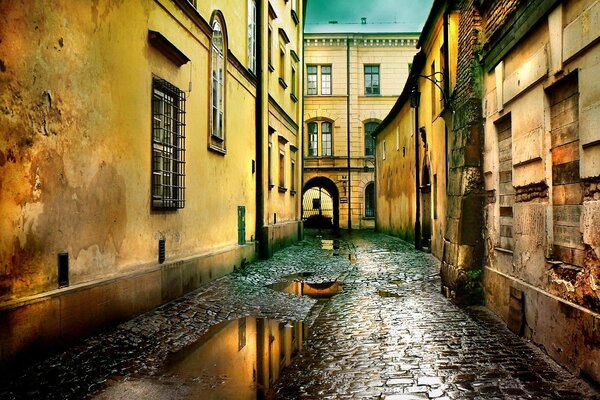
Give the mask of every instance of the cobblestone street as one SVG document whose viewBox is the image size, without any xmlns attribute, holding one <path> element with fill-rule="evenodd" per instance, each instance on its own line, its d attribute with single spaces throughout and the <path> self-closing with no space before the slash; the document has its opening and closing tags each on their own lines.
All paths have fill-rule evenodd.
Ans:
<svg viewBox="0 0 600 400">
<path fill-rule="evenodd" d="M 23 369 L 16 368 L 0 380 L 0 399 L 50 399 L 79 398 L 118 399 L 240 398 L 225 389 L 235 384 L 235 377 L 225 375 L 190 377 L 167 371 L 165 365 L 172 354 L 193 344 L 215 325 L 245 317 L 265 318 L 281 321 L 303 321 L 308 333 L 303 348 L 267 395 L 275 399 L 418 399 L 422 398 L 591 399 L 600 398 L 595 390 L 583 381 L 573 377 L 526 341 L 514 335 L 484 308 L 459 309 L 439 293 L 438 260 L 395 238 L 371 233 L 357 233 L 352 236 L 323 243 L 319 237 L 307 236 L 306 240 L 279 252 L 270 260 L 253 263 L 242 270 L 207 284 L 198 290 L 86 341 L 80 345 Z M 343 290 L 329 300 L 319 300 L 274 290 L 266 286 L 281 282 L 286 276 L 295 275 L 317 287 L 326 287 L 331 281 L 343 282 Z"/>
</svg>

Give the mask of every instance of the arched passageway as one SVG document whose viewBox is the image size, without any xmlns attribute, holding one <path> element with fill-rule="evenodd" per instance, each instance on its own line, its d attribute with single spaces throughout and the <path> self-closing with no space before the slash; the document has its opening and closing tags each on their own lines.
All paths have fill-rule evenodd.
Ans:
<svg viewBox="0 0 600 400">
<path fill-rule="evenodd" d="M 303 208 L 302 218 L 306 228 L 331 228 L 335 230 L 339 229 L 339 192 L 334 182 L 327 178 L 323 177 L 316 177 L 311 179 L 304 185 L 302 202 Z"/>
</svg>

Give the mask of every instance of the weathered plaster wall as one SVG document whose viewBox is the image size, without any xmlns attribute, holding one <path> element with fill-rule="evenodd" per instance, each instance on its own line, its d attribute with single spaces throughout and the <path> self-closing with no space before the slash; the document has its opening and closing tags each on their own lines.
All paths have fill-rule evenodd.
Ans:
<svg viewBox="0 0 600 400">
<path fill-rule="evenodd" d="M 227 109 L 237 117 L 227 119 L 227 156 L 207 152 L 208 100 L 208 39 L 198 26 L 190 22 L 176 4 L 169 2 L 103 2 L 83 3 L 59 2 L 51 8 L 40 2 L 1 2 L 0 27 L 0 57 L 3 66 L 0 75 L 0 172 L 1 178 L 0 209 L 3 239 L 0 243 L 0 299 L 10 299 L 57 288 L 57 252 L 69 251 L 71 285 L 128 272 L 157 261 L 157 239 L 166 238 L 167 259 L 190 257 L 237 243 L 237 205 L 246 205 L 247 239 L 254 235 L 254 180 L 250 166 L 254 155 L 246 150 L 254 147 L 254 135 L 244 121 L 254 118 L 254 87 L 230 62 L 226 79 Z M 186 91 L 191 80 L 194 88 L 187 101 L 187 122 L 186 208 L 173 212 L 155 212 L 150 208 L 151 128 L 151 87 L 153 73 Z M 158 30 L 193 61 L 179 68 L 148 44 L 148 29 Z M 246 42 L 246 33 L 233 30 L 229 32 L 230 43 Z M 230 50 L 235 54 L 245 46 L 233 45 Z M 231 11 L 225 6 L 224 15 L 236 15 Z M 189 26 L 184 30 L 178 20 Z"/>
</svg>

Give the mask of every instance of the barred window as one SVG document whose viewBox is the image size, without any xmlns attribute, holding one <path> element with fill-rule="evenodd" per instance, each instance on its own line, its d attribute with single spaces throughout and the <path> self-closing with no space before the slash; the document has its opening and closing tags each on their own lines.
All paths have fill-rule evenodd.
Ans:
<svg viewBox="0 0 600 400">
<path fill-rule="evenodd" d="M 153 77 L 152 120 L 152 207 L 156 209 L 173 209 L 184 208 L 185 204 L 185 96 L 181 90 L 161 78 Z"/>
</svg>

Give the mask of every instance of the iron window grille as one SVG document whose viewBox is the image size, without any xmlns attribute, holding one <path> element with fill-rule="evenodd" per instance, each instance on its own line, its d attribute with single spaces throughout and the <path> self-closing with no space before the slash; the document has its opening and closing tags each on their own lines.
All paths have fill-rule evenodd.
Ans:
<svg viewBox="0 0 600 400">
<path fill-rule="evenodd" d="M 152 207 L 156 209 L 175 209 L 184 208 L 185 204 L 185 97 L 184 92 L 161 78 L 153 77 L 153 86 L 152 115 L 153 120 L 152 127 Z"/>
<path fill-rule="evenodd" d="M 379 65 L 365 65 L 364 69 L 365 81 L 365 94 L 370 95 L 380 95 L 380 76 Z"/>
</svg>

